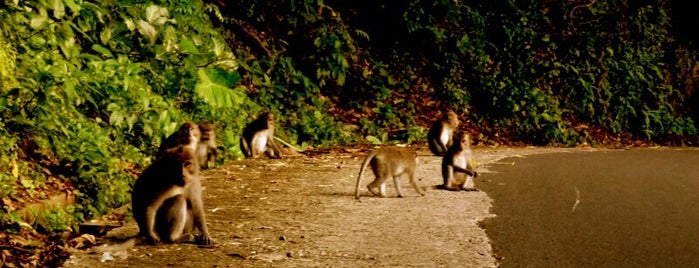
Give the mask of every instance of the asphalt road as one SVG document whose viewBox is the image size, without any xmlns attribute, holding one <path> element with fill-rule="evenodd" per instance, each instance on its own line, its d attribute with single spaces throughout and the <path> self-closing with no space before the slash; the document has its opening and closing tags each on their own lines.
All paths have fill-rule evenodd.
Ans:
<svg viewBox="0 0 699 268">
<path fill-rule="evenodd" d="M 699 267 L 699 167 L 699 149 L 669 149 L 668 148 L 546 154 L 529 156 L 522 158 L 509 158 L 499 161 L 515 165 L 492 165 L 490 169 L 498 173 L 483 174 L 475 184 L 494 200 L 491 211 L 498 216 L 486 220 L 482 223 L 493 244 L 493 250 L 502 267 Z"/>
</svg>

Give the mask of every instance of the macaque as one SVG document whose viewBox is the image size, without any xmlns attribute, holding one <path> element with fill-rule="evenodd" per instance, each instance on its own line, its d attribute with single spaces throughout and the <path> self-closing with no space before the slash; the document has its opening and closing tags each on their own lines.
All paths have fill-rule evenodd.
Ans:
<svg viewBox="0 0 699 268">
<path fill-rule="evenodd" d="M 165 151 L 162 156 L 157 159 L 147 168 L 143 172 L 136 181 L 132 193 L 132 203 L 133 215 L 139 227 L 139 236 L 145 236 L 146 241 L 153 244 L 161 242 L 177 243 L 182 242 L 191 242 L 195 228 L 201 232 L 198 242 L 202 244 L 211 244 L 211 239 L 206 224 L 199 171 L 199 166 L 194 150 L 187 146 L 180 146 Z"/>
<path fill-rule="evenodd" d="M 240 147 L 246 158 L 256 158 L 264 153 L 270 158 L 281 158 L 281 150 L 275 142 L 274 139 L 274 117 L 272 113 L 268 112 L 262 114 L 255 120 L 250 123 L 244 128 L 240 142 Z"/>
<path fill-rule="evenodd" d="M 356 185 L 355 198 L 359 200 L 359 188 L 365 168 L 370 164 L 376 179 L 366 186 L 372 194 L 382 197 L 386 197 L 386 180 L 393 178 L 397 194 L 398 198 L 403 196 L 400 190 L 401 187 L 398 178 L 400 176 L 407 173 L 409 177 L 410 182 L 416 191 L 423 197 L 424 193 L 419 188 L 415 180 L 414 174 L 419 160 L 416 152 L 394 148 L 381 148 L 370 153 L 364 160 L 360 169 Z M 379 187 L 379 194 L 373 189 Z"/>
<path fill-rule="evenodd" d="M 435 122 L 431 127 L 428 132 L 428 144 L 430 149 L 433 154 L 439 156 L 443 156 L 448 150 L 451 146 L 453 142 L 453 134 L 458 128 L 460 124 L 457 114 L 453 111 L 449 110 L 445 116 L 440 120 Z"/>
<path fill-rule="evenodd" d="M 462 190 L 471 191 L 478 191 L 474 186 L 473 178 L 477 177 L 478 175 L 471 163 L 472 161 L 472 152 L 470 148 L 470 136 L 465 133 L 461 132 L 456 135 L 457 140 L 456 141 L 445 154 L 442 160 L 442 167 L 443 185 L 440 185 L 439 188 L 456 191 Z"/>
<path fill-rule="evenodd" d="M 190 147 L 194 151 L 196 151 L 200 140 L 201 134 L 199 127 L 196 123 L 190 122 L 184 122 L 176 132 L 167 137 L 161 144 L 158 151 L 156 157 L 160 157 L 169 149 L 174 148 L 180 146 L 186 146 Z"/>
<path fill-rule="evenodd" d="M 202 169 L 208 169 L 210 160 L 214 160 L 217 156 L 217 147 L 215 139 L 214 125 L 210 122 L 207 121 L 200 124 L 199 125 L 200 132 L 201 136 L 199 142 L 197 146 L 196 155 Z"/>
</svg>

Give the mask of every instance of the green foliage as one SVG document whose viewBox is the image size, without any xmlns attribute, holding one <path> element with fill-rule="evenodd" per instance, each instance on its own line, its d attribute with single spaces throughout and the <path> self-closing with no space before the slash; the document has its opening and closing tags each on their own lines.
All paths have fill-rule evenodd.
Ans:
<svg viewBox="0 0 699 268">
<path fill-rule="evenodd" d="M 64 231 L 76 230 L 78 223 L 73 216 L 75 213 L 74 208 L 70 206 L 66 208 L 52 208 L 40 210 L 35 210 L 29 211 L 29 216 L 33 220 L 37 230 L 43 233 L 54 233 Z"/>
<path fill-rule="evenodd" d="M 17 190 L 17 185 L 21 185 L 21 179 L 20 174 L 27 170 L 26 163 L 18 161 L 17 151 L 17 138 L 12 136 L 5 129 L 1 122 L 0 125 L 0 149 L 0 163 L 3 163 L 0 167 L 0 197 L 5 197 L 14 195 Z M 34 188 L 30 186 L 29 188 Z"/>
<path fill-rule="evenodd" d="M 4 33 L 0 31 L 0 89 L 9 89 L 17 86 L 15 71 L 16 61 L 16 52 L 12 46 L 5 40 Z"/>
<path fill-rule="evenodd" d="M 3 126 L 0 162 L 7 168 L 0 176 L 2 198 L 12 201 L 14 192 L 39 192 L 47 176 L 64 178 L 77 188 L 79 200 L 74 213 L 49 213 L 44 229 L 53 231 L 64 216 L 77 220 L 99 216 L 112 208 L 129 203 L 129 192 L 135 178 L 133 174 L 147 165 L 163 137 L 175 131 L 184 120 L 235 122 L 242 125 L 241 110 L 251 103 L 239 85 L 241 81 L 235 57 L 203 11 L 203 3 L 188 1 L 138 4 L 115 1 L 87 1 L 55 0 L 32 2 L 7 2 L 0 9 L 1 26 L 0 53 L 2 63 L 0 115 Z M 19 148 L 18 143 L 37 144 L 38 149 Z M 232 110 L 224 117 L 216 117 L 217 109 Z M 219 135 L 239 132 L 240 128 L 223 130 Z M 231 147 L 232 141 L 224 138 L 224 147 Z"/>
</svg>

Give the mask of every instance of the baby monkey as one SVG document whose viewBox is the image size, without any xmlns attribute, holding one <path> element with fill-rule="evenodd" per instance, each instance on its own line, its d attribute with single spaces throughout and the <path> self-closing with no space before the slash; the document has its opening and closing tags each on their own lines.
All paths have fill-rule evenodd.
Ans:
<svg viewBox="0 0 699 268">
<path fill-rule="evenodd" d="M 453 142 L 453 136 L 454 132 L 458 129 L 460 122 L 456 113 L 452 110 L 448 110 L 447 114 L 440 120 L 435 122 L 431 127 L 428 132 L 428 142 L 429 148 L 433 154 L 439 156 L 443 156 L 448 150 L 451 146 Z"/>
<path fill-rule="evenodd" d="M 456 141 L 445 154 L 442 161 L 442 165 L 443 185 L 438 186 L 438 188 L 456 191 L 460 190 L 473 191 L 478 191 L 474 186 L 473 178 L 477 177 L 478 175 L 471 163 L 472 161 L 472 152 L 470 148 L 470 136 L 465 133 L 461 132 L 456 135 Z"/>
<path fill-rule="evenodd" d="M 197 157 L 199 162 L 202 169 L 208 169 L 210 161 L 215 161 L 217 154 L 217 148 L 214 127 L 213 123 L 206 121 L 199 124 L 199 127 L 201 136 L 198 144 L 196 150 Z"/>
<path fill-rule="evenodd" d="M 386 197 L 386 180 L 393 178 L 398 198 L 403 196 L 401 192 L 398 177 L 404 174 L 408 174 L 410 182 L 416 191 L 423 197 L 424 193 L 419 188 L 415 180 L 414 174 L 418 164 L 419 160 L 416 152 L 394 148 L 381 148 L 370 153 L 364 160 L 360 169 L 356 185 L 355 196 L 356 200 L 360 198 L 359 192 L 359 188 L 364 171 L 367 166 L 370 165 L 376 178 L 367 187 L 372 194 L 382 197 Z M 379 192 L 374 191 L 378 186 Z"/>
</svg>

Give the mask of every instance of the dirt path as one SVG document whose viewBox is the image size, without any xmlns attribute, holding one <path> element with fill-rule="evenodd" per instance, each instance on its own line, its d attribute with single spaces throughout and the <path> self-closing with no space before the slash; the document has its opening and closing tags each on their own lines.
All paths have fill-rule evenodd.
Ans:
<svg viewBox="0 0 699 268">
<path fill-rule="evenodd" d="M 273 266 L 278 267 L 382 267 L 393 266 L 436 267 L 496 267 L 496 261 L 491 255 L 491 247 L 484 231 L 478 224 L 480 220 L 492 216 L 489 212 L 491 200 L 484 192 L 451 192 L 430 188 L 441 183 L 440 166 L 441 158 L 432 156 L 426 151 L 420 151 L 421 163 L 417 176 L 419 185 L 428 188 L 425 197 L 419 197 L 404 177 L 402 181 L 404 198 L 396 198 L 392 182 L 388 186 L 389 199 L 372 197 L 362 185 L 363 198 L 359 201 L 353 198 L 357 172 L 366 152 L 344 153 L 278 160 L 248 160 L 231 162 L 223 167 L 203 173 L 204 192 L 210 231 L 216 244 L 210 247 L 199 247 L 191 244 L 150 246 L 138 245 L 127 250 L 107 252 L 114 260 L 99 262 L 106 255 L 78 252 L 66 263 L 65 267 L 257 267 Z M 478 148 L 475 153 L 481 175 L 475 184 L 488 183 L 487 167 L 505 157 L 566 150 L 541 148 L 486 149 Z M 118 239 L 134 235 L 137 231 L 135 223 L 130 223 L 109 233 L 108 237 Z M 367 170 L 364 185 L 374 176 Z"/>
</svg>

